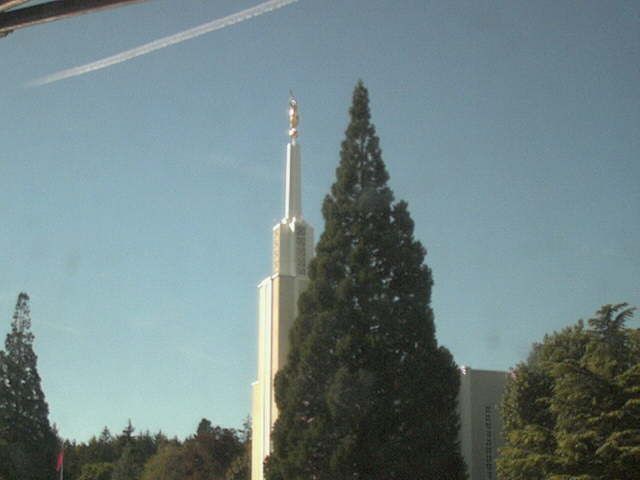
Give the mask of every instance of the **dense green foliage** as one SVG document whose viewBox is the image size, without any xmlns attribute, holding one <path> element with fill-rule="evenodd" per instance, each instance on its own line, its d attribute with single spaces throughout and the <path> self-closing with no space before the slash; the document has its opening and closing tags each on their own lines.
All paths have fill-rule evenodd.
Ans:
<svg viewBox="0 0 640 480">
<path fill-rule="evenodd" d="M 141 452 L 136 449 L 133 443 L 129 443 L 125 447 L 119 459 L 115 462 L 111 478 L 113 480 L 134 480 L 139 478 L 142 472 L 144 465 L 146 459 L 140 455 Z"/>
<path fill-rule="evenodd" d="M 83 466 L 78 480 L 110 480 L 113 472 L 114 467 L 112 463 L 100 462 L 102 463 L 90 463 Z"/>
<path fill-rule="evenodd" d="M 37 357 L 33 348 L 34 335 L 31 331 L 31 322 L 29 304 L 29 295 L 20 292 L 12 320 L 10 332 L 6 336 L 4 351 L 0 351 L 0 476 L 13 480 L 48 480 L 54 475 L 55 459 L 57 447 L 57 438 L 48 420 L 48 409 L 37 369 Z"/>
<path fill-rule="evenodd" d="M 136 480 L 140 475 L 147 461 L 157 452 L 160 447 L 169 441 L 162 433 L 151 435 L 148 431 L 134 436 L 135 430 L 130 421 L 119 435 L 113 436 L 106 426 L 98 437 L 92 437 L 87 443 L 64 442 L 65 457 L 64 466 L 64 473 L 65 479 L 74 480 L 104 480 Z"/>
<path fill-rule="evenodd" d="M 186 476 L 186 469 L 182 457 L 182 449 L 180 445 L 176 443 L 168 443 L 160 448 L 157 454 L 150 458 L 146 464 L 140 480 L 183 480 Z"/>
<path fill-rule="evenodd" d="M 223 480 L 227 471 L 235 458 L 243 455 L 243 447 L 234 430 L 217 427 L 213 427 L 208 420 L 203 419 L 199 424 L 196 435 L 186 441 L 183 447 L 183 457 L 186 469 L 186 478 L 190 480 L 211 480 L 218 479 Z"/>
<path fill-rule="evenodd" d="M 250 417 L 246 417 L 240 437 L 243 444 L 243 452 L 234 458 L 226 472 L 225 476 L 225 480 L 249 480 L 251 477 L 251 444 L 252 440 L 251 421 Z"/>
<path fill-rule="evenodd" d="M 640 478 L 640 330 L 625 327 L 625 321 L 632 316 L 633 310 L 625 304 L 603 306 L 590 321 L 587 329 L 582 322 L 546 337 L 542 343 L 535 345 L 527 362 L 517 366 L 507 386 L 503 403 L 503 413 L 506 443 L 498 459 L 498 473 L 501 480 L 631 480 Z"/>
<path fill-rule="evenodd" d="M 65 480 L 248 480 L 249 458 L 245 455 L 250 439 L 249 432 L 213 426 L 209 420 L 201 419 L 196 433 L 182 442 L 175 438 L 169 439 L 161 433 L 151 435 L 148 431 L 137 435 L 130 421 L 120 435 L 112 436 L 106 427 L 98 438 L 94 437 L 85 443 L 65 442 Z"/>
<path fill-rule="evenodd" d="M 310 266 L 310 284 L 299 300 L 299 314 L 291 333 L 291 349 L 287 364 L 276 377 L 276 400 L 280 413 L 273 432 L 274 450 L 267 462 L 267 476 L 270 480 L 349 479 L 386 480 L 420 478 L 465 479 L 464 466 L 456 439 L 458 427 L 456 400 L 459 384 L 458 370 L 449 352 L 437 344 L 432 310 L 430 306 L 432 279 L 430 270 L 424 264 L 425 250 L 413 236 L 414 227 L 405 202 L 394 203 L 374 126 L 370 121 L 368 92 L 360 81 L 354 91 L 349 124 L 341 149 L 337 178 L 323 204 L 325 228 L 317 246 L 317 254 Z"/>
</svg>

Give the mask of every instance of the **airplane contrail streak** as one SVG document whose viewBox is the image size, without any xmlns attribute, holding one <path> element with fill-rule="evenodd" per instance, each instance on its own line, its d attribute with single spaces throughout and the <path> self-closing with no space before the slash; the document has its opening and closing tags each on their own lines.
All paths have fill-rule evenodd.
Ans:
<svg viewBox="0 0 640 480">
<path fill-rule="evenodd" d="M 204 34 L 230 26 L 283 7 L 298 1 L 299 0 L 270 0 L 255 6 L 227 16 L 206 23 L 172 35 L 168 36 L 93 62 L 54 73 L 29 82 L 26 86 L 40 86 L 108 67 L 134 58 L 193 38 Z"/>
</svg>

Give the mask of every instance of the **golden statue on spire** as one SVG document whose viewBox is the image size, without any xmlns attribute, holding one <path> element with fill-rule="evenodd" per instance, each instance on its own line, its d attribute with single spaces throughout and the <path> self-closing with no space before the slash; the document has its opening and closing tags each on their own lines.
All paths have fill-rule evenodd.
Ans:
<svg viewBox="0 0 640 480">
<path fill-rule="evenodd" d="M 289 135 L 292 141 L 295 141 L 298 135 L 298 129 L 297 129 L 299 121 L 298 106 L 297 101 L 290 90 L 289 107 Z"/>
</svg>

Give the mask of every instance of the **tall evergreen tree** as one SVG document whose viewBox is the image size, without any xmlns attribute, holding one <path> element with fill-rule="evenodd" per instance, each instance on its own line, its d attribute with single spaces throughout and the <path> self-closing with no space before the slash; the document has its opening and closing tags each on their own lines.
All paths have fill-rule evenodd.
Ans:
<svg viewBox="0 0 640 480">
<path fill-rule="evenodd" d="M 498 473 L 501 480 L 610 480 L 630 480 L 640 478 L 640 330 L 625 327 L 625 322 L 634 311 L 625 304 L 603 306 L 589 322 L 588 330 L 581 322 L 560 332 L 545 337 L 544 341 L 535 347 L 527 362 L 518 366 L 507 386 L 503 403 L 503 413 L 506 443 L 498 460 Z"/>
<path fill-rule="evenodd" d="M 430 307 L 432 278 L 429 268 L 423 263 L 426 251 L 413 235 L 414 226 L 404 201 L 394 203 L 374 126 L 371 122 L 367 88 L 360 82 L 355 87 L 346 137 L 342 144 L 336 180 L 322 205 L 325 227 L 309 270 L 310 284 L 299 300 L 299 313 L 290 336 L 291 348 L 287 364 L 276 377 L 276 400 L 280 412 L 273 434 L 274 450 L 267 462 L 267 479 L 272 480 L 400 479 L 425 478 L 454 480 L 466 478 L 457 438 L 458 424 L 456 401 L 459 384 L 458 370 L 449 352 L 436 342 L 433 312 Z"/>
<path fill-rule="evenodd" d="M 11 325 L 11 331 L 7 334 L 5 342 L 5 351 L 0 352 L 0 438 L 6 442 L 0 454 L 0 474 L 15 480 L 35 480 L 52 478 L 54 473 L 57 439 L 48 419 L 48 408 L 40 382 L 40 377 L 37 370 L 37 357 L 33 349 L 34 336 L 31 330 L 29 296 L 25 293 L 19 293 Z"/>
</svg>

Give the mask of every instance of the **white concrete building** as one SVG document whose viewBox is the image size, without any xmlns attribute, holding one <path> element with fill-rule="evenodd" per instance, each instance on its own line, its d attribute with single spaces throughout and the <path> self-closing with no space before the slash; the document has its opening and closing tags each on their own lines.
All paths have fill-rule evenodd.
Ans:
<svg viewBox="0 0 640 480">
<path fill-rule="evenodd" d="M 287 359 L 289 332 L 297 313 L 297 301 L 300 293 L 306 286 L 308 281 L 307 272 L 308 264 L 314 253 L 314 230 L 302 217 L 301 198 L 301 159 L 300 146 L 297 140 L 298 113 L 296 100 L 292 98 L 290 102 L 290 140 L 286 148 L 285 199 L 285 217 L 273 227 L 273 259 L 272 274 L 258 285 L 258 368 L 257 379 L 252 385 L 252 480 L 263 480 L 263 462 L 271 451 L 271 431 L 277 417 L 277 409 L 274 398 L 273 383 L 276 374 Z"/>
<path fill-rule="evenodd" d="M 458 407 L 460 415 L 460 427 L 459 438 L 463 457 L 467 465 L 469 480 L 493 480 L 497 479 L 495 463 L 498 453 L 498 448 L 503 445 L 502 424 L 500 413 L 500 404 L 507 378 L 507 373 L 502 371 L 474 370 L 468 367 L 461 367 L 461 385 L 458 400 Z"/>
</svg>

